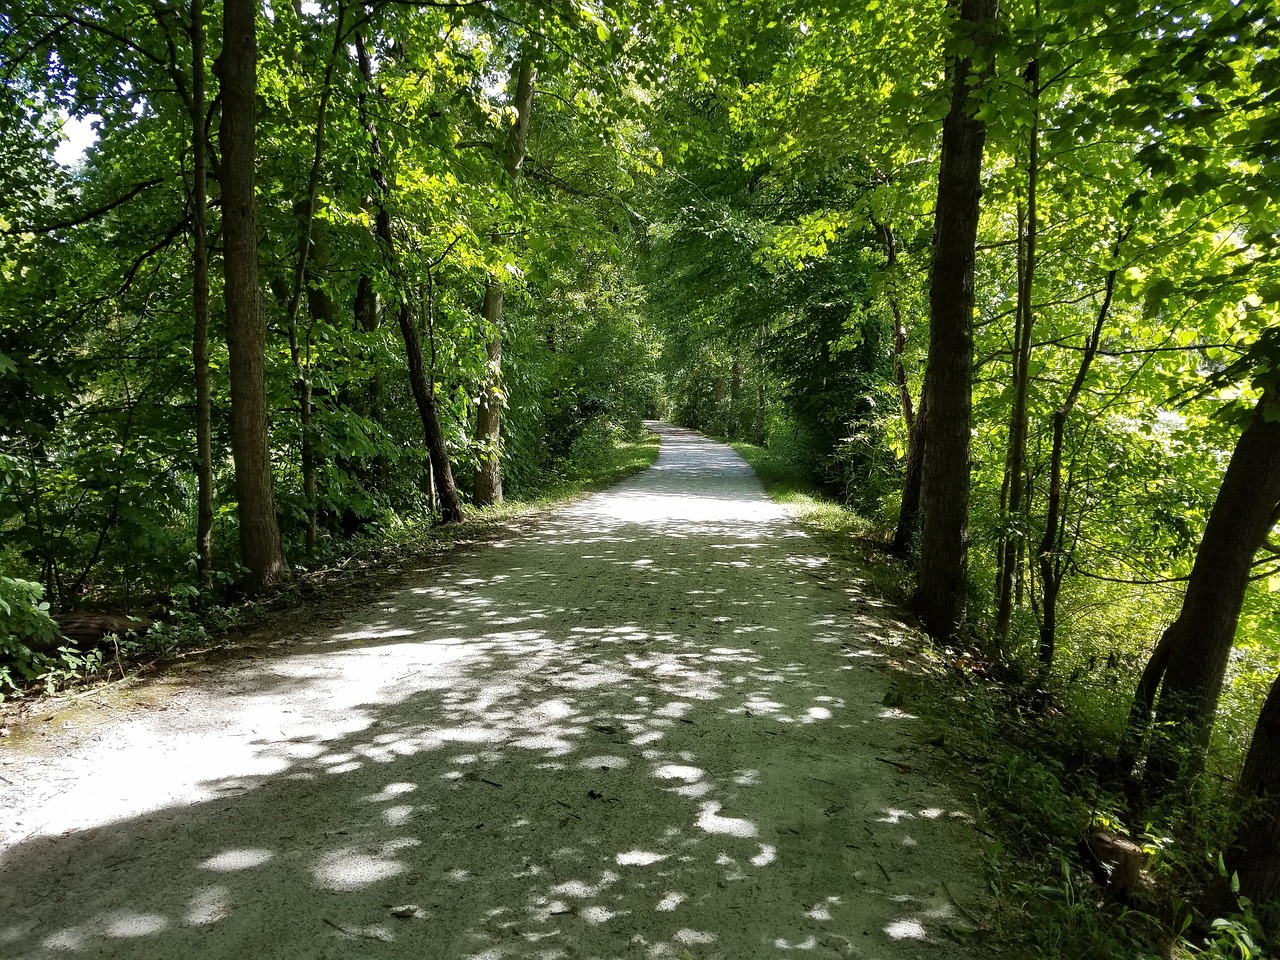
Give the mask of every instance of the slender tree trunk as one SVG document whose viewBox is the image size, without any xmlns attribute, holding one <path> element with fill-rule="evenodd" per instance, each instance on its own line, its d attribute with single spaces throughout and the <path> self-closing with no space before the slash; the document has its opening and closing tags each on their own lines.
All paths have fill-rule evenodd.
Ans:
<svg viewBox="0 0 1280 960">
<path fill-rule="evenodd" d="M 314 558 L 318 534 L 315 442 L 313 426 L 313 390 L 310 373 L 310 329 L 307 334 L 305 352 L 298 336 L 299 317 L 313 250 L 313 235 L 325 149 L 327 110 L 331 96 L 333 73 L 344 43 L 345 4 L 339 2 L 334 27 L 334 42 L 326 62 L 313 133 L 313 149 L 305 195 L 301 204 L 297 260 L 287 310 L 291 358 L 299 401 L 304 502 L 306 514 L 305 550 L 308 559 Z"/>
<path fill-rule="evenodd" d="M 265 383 L 265 348 L 266 326 L 258 274 L 255 198 L 256 3 L 252 0 L 225 0 L 222 49 L 215 68 L 221 82 L 222 109 L 220 173 L 224 247 L 225 301 L 232 416 L 232 449 L 235 468 L 242 561 L 248 569 L 247 586 L 257 592 L 287 578 L 288 570 L 281 544 L 272 482 Z"/>
<path fill-rule="evenodd" d="M 433 386 L 426 373 L 427 368 L 413 312 L 406 299 L 401 305 L 398 318 L 408 357 L 411 388 L 423 423 L 439 421 L 435 406 Z M 427 432 L 426 442 L 430 463 L 433 470 L 441 509 L 441 518 L 443 523 L 460 522 L 463 518 L 462 506 L 453 479 L 443 432 L 437 428 Z"/>
<path fill-rule="evenodd" d="M 211 416 L 211 394 L 208 337 L 209 315 L 209 259 L 207 221 L 208 191 L 208 144 L 206 132 L 206 116 L 205 39 L 203 17 L 203 0 L 190 0 L 190 36 L 192 48 L 192 93 L 190 103 L 190 120 L 192 132 L 193 173 L 191 194 L 193 258 L 193 371 L 196 407 L 197 470 L 197 530 L 196 537 L 197 575 L 203 586 L 211 584 L 213 557 L 213 466 Z"/>
<path fill-rule="evenodd" d="M 446 443 L 435 402 L 434 385 L 428 375 L 407 286 L 399 275 L 399 267 L 390 213 L 390 186 L 381 166 L 381 147 L 376 127 L 366 109 L 363 91 L 358 98 L 359 109 L 370 143 L 371 158 L 370 175 L 376 189 L 375 230 L 390 269 L 401 287 L 398 321 L 405 347 L 411 387 L 423 426 L 425 443 L 430 457 L 443 523 L 461 522 L 465 517 L 453 476 Z M 373 84 L 372 63 L 363 38 L 357 33 L 355 44 L 361 72 L 367 84 Z"/>
<path fill-rule="evenodd" d="M 1238 795 L 1244 807 L 1234 842 L 1227 857 L 1227 868 L 1238 875 L 1240 894 L 1254 904 L 1268 905 L 1280 899 L 1280 675 L 1272 683 L 1257 722 L 1238 785 Z"/>
<path fill-rule="evenodd" d="M 477 414 L 477 440 L 479 447 L 479 456 L 474 478 L 474 502 L 479 506 L 488 506 L 501 503 L 503 499 L 501 462 L 501 412 L 503 401 L 502 371 L 503 339 L 501 331 L 503 310 L 503 284 L 491 278 L 486 284 L 481 313 L 487 327 L 491 332 L 486 348 L 487 357 L 485 382 L 481 391 Z"/>
<path fill-rule="evenodd" d="M 929 634 L 945 641 L 959 636 L 964 619 L 967 572 L 968 510 L 970 479 L 971 387 L 973 350 L 974 261 L 981 188 L 981 171 L 986 132 L 970 96 L 972 60 L 963 58 L 952 64 L 953 95 L 949 114 L 944 122 L 937 197 L 930 291 L 930 338 L 925 388 L 929 407 L 921 482 L 922 533 L 914 607 Z M 960 21 L 973 29 L 979 56 L 985 56 L 987 35 L 997 14 L 999 0 L 961 0 Z"/>
<path fill-rule="evenodd" d="M 1197 769 L 1204 759 L 1254 556 L 1277 521 L 1280 498 L 1280 419 L 1272 419 L 1280 399 L 1276 388 L 1269 386 L 1235 448 L 1199 546 L 1180 613 L 1161 642 L 1168 650 L 1155 653 L 1167 655 L 1154 719 L 1162 729 L 1150 745 L 1146 779 L 1157 791 L 1167 789 L 1184 772 Z"/>
<path fill-rule="evenodd" d="M 1038 648 L 1039 673 L 1042 684 L 1046 682 L 1054 661 L 1056 644 L 1057 602 L 1066 572 L 1063 516 L 1065 512 L 1062 482 L 1066 428 L 1097 352 L 1112 302 L 1118 269 L 1114 267 L 1107 274 L 1103 296 L 1094 325 L 1087 338 L 1076 375 L 1065 399 L 1053 415 L 1049 486 L 1044 531 L 1038 550 L 1038 560 L 1041 582 L 1041 620 Z M 1117 240 L 1112 253 L 1117 258 L 1126 230 Z"/>
<path fill-rule="evenodd" d="M 731 435 L 738 438 L 742 437 L 742 421 L 741 417 L 742 399 L 742 363 L 736 347 L 731 362 L 729 399 L 730 403 L 730 413 Z"/>
<path fill-rule="evenodd" d="M 1023 483 L 1028 427 L 1027 403 L 1029 390 L 1031 347 L 1034 330 L 1034 316 L 1031 305 L 1036 259 L 1036 189 L 1038 180 L 1036 143 L 1037 121 L 1033 119 L 1028 179 L 1027 219 L 1015 338 L 1015 357 L 1013 366 L 1014 398 L 1009 424 L 1007 467 L 1009 497 L 1005 514 L 999 561 L 1000 579 L 996 595 L 996 617 L 994 633 L 996 652 L 1001 655 L 1007 647 L 1011 627 L 1018 546 L 1025 534 L 1014 529 L 1024 515 Z"/>
<path fill-rule="evenodd" d="M 923 455 L 922 430 L 925 412 L 922 398 L 919 414 L 914 408 L 905 365 L 907 334 L 896 289 L 897 268 L 896 239 L 891 229 L 885 224 L 878 224 L 886 254 L 886 270 L 890 275 L 890 285 L 887 300 L 894 326 L 894 373 L 900 409 L 907 435 L 906 467 L 903 483 L 900 512 L 891 548 L 899 556 L 908 556 L 918 526 L 919 512 L 920 469 Z"/>
<path fill-rule="evenodd" d="M 480 396 L 477 427 L 480 456 L 474 480 L 474 502 L 481 506 L 497 504 L 503 500 L 501 469 L 501 411 L 504 401 L 502 381 L 502 338 L 503 292 L 501 280 L 493 276 L 487 281 L 482 310 L 483 318 L 491 332 L 491 338 L 487 346 L 487 377 Z M 527 149 L 527 140 L 535 87 L 535 72 L 531 51 L 523 50 L 516 68 L 516 90 L 514 104 L 517 114 L 516 122 L 508 134 L 504 157 L 504 170 L 510 191 L 514 194 L 518 186 Z"/>
<path fill-rule="evenodd" d="M 1028 422 L 1027 402 L 1030 376 L 1030 362 L 1035 319 L 1032 307 L 1032 298 L 1037 261 L 1038 218 L 1037 213 L 1039 173 L 1039 98 L 1040 88 L 1038 60 L 1032 58 L 1025 73 L 1032 113 L 1028 144 L 1026 226 L 1019 286 L 1013 371 L 1015 392 L 1009 430 L 1007 467 L 1010 494 L 1000 547 L 1001 555 L 998 564 L 1000 576 L 996 597 L 995 645 L 997 654 L 1003 654 L 1007 646 L 1011 628 L 1018 549 L 1025 536 L 1025 531 L 1013 532 L 1013 520 L 1021 520 L 1024 512 L 1022 479 L 1026 453 Z"/>
<path fill-rule="evenodd" d="M 902 503 L 891 549 L 898 555 L 904 557 L 910 555 L 919 524 L 921 497 L 921 481 L 926 443 L 925 431 L 928 420 L 928 396 L 923 391 L 913 426 L 909 431 L 907 453 L 902 492 Z"/>
</svg>

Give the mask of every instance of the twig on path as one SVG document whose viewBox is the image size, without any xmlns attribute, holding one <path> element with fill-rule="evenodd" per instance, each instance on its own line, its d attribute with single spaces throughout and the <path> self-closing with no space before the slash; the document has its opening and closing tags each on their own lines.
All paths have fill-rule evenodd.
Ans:
<svg viewBox="0 0 1280 960">
<path fill-rule="evenodd" d="M 347 928 L 326 917 L 322 918 L 324 923 L 338 930 L 347 936 L 355 938 L 373 940 L 380 942 L 391 942 L 391 938 L 388 934 L 380 932 L 369 933 L 363 930 Z"/>
<path fill-rule="evenodd" d="M 130 680 L 139 678 L 145 669 L 153 666 L 159 662 L 159 658 L 137 665 L 132 672 L 115 680 L 100 683 L 86 690 L 71 694 L 57 696 L 57 702 L 68 702 L 80 700 L 100 693 L 110 688 L 118 686 Z M 53 716 L 59 711 L 55 710 Z"/>
<path fill-rule="evenodd" d="M 945 880 L 940 878 L 940 882 L 950 901 L 960 912 L 966 918 L 977 928 L 985 928 L 985 924 L 979 920 L 963 906 L 950 889 Z"/>
<path fill-rule="evenodd" d="M 888 882 L 892 883 L 893 879 L 887 870 L 880 861 L 876 860 L 876 865 L 877 865 Z"/>
<path fill-rule="evenodd" d="M 893 766 L 899 770 L 899 771 L 908 773 L 912 771 L 911 765 L 903 763 L 884 757 L 877 757 L 876 759 L 880 761 Z"/>
</svg>

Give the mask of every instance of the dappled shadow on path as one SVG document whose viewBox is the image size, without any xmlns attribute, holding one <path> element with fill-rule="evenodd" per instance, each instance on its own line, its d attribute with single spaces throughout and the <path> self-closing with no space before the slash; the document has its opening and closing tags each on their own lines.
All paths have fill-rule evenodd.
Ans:
<svg viewBox="0 0 1280 960">
<path fill-rule="evenodd" d="M 953 882 L 974 869 L 954 803 L 909 769 L 911 716 L 881 704 L 882 678 L 867 666 L 900 628 L 867 598 L 851 600 L 822 580 L 808 541 L 760 493 L 739 459 L 696 437 L 667 432 L 659 465 L 625 485 L 431 576 L 434 581 L 383 599 L 363 617 L 245 670 L 215 695 L 219 723 L 179 700 L 143 746 L 99 744 L 100 768 L 44 810 L 40 833 L 4 852 L 0 898 L 0 955 L 20 957 L 578 957 L 955 956 Z"/>
</svg>

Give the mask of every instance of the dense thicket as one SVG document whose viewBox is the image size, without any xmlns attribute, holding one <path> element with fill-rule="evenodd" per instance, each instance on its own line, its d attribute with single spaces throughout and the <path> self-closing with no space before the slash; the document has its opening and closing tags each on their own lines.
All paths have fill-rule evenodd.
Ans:
<svg viewBox="0 0 1280 960">
<path fill-rule="evenodd" d="M 1210 0 L 1163 6 L 1117 0 L 969 2 L 766 0 L 747 4 L 311 2 L 281 7 L 131 1 L 92 5 L 0 6 L 0 527 L 1 601 L 39 621 L 37 582 L 54 608 L 135 608 L 186 592 L 264 587 L 333 552 L 365 525 L 459 520 L 465 508 L 525 494 L 647 413 L 779 449 L 875 523 L 916 568 L 915 603 L 928 631 L 1041 711 L 1068 710 L 1099 736 L 1142 800 L 1116 817 L 1167 816 L 1171 796 L 1226 802 L 1280 658 L 1277 557 L 1280 251 L 1280 5 Z M 1261 724 L 1241 794 L 1269 811 L 1274 718 Z M 1270 901 L 1279 891 L 1239 838 L 1229 844 L 1249 896 Z M 82 154 L 54 158 L 66 126 L 90 121 L 95 133 Z"/>
</svg>

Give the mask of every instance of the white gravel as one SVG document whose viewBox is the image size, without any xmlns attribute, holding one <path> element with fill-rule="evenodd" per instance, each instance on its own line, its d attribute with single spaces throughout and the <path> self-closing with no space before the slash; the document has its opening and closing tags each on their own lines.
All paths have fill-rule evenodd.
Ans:
<svg viewBox="0 0 1280 960">
<path fill-rule="evenodd" d="M 929 772 L 929 755 L 913 738 L 914 717 L 882 704 L 889 679 L 877 643 L 905 631 L 879 604 L 829 577 L 813 546 L 731 450 L 688 431 L 655 424 L 664 441 L 658 464 L 631 480 L 550 516 L 534 530 L 423 571 L 419 585 L 377 598 L 334 629 L 300 623 L 290 646 L 197 686 L 171 685 L 90 734 L 52 733 L 36 747 L 0 745 L 0 958 L 342 958 L 549 958 L 962 957 L 980 885 L 979 842 L 966 813 Z"/>
</svg>

